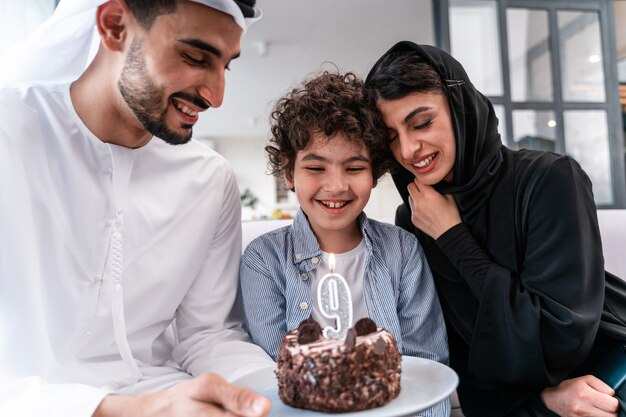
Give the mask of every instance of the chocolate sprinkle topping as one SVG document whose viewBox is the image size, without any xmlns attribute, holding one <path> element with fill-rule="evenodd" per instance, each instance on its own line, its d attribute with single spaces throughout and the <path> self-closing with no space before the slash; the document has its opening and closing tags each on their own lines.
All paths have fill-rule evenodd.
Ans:
<svg viewBox="0 0 626 417">
<path fill-rule="evenodd" d="M 386 346 L 385 342 L 381 339 L 380 338 L 375 342 L 373 352 L 378 355 L 382 355 L 385 354 L 386 350 Z"/>
</svg>

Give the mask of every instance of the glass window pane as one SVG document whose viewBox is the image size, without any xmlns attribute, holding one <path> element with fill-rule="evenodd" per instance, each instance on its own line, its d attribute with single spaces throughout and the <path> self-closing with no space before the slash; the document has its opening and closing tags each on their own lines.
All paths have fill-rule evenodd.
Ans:
<svg viewBox="0 0 626 417">
<path fill-rule="evenodd" d="M 495 1 L 472 0 L 451 0 L 449 13 L 450 17 L 451 54 L 463 65 L 472 83 L 484 94 L 490 96 L 499 96 L 503 94 L 502 79 L 502 73 L 500 61 L 500 45 L 497 18 L 497 5 Z"/>
<path fill-rule="evenodd" d="M 555 152 L 556 131 L 555 133 L 556 123 L 553 111 L 521 110 L 515 110 L 512 115 L 513 127 L 513 131 L 515 147 L 520 148 Z"/>
<path fill-rule="evenodd" d="M 507 9 L 507 26 L 509 57 L 511 95 L 512 101 L 549 101 L 553 100 L 552 79 L 551 54 L 549 47 L 548 13 L 544 10 L 516 9 Z"/>
<path fill-rule="evenodd" d="M 564 128 L 566 153 L 578 161 L 591 179 L 593 186 L 594 197 L 597 204 L 613 204 L 612 182 L 610 169 L 609 142 L 606 112 L 601 110 L 572 110 L 564 112 Z"/>
<path fill-rule="evenodd" d="M 593 12 L 559 11 L 557 16 L 559 29 L 560 56 L 562 79 L 563 101 L 605 102 L 605 89 L 603 65 L 603 58 L 598 14 Z"/>
<path fill-rule="evenodd" d="M 501 136 L 501 140 L 504 145 L 508 146 L 508 142 L 506 130 L 506 123 L 504 106 L 500 105 L 493 105 L 496 116 L 498 120 L 498 130 Z"/>
</svg>

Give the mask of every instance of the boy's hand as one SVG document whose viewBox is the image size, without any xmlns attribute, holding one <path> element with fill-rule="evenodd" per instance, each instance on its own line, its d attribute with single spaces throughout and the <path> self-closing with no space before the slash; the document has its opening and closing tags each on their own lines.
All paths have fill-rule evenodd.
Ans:
<svg viewBox="0 0 626 417">
<path fill-rule="evenodd" d="M 177 384 L 169 389 L 163 391 L 135 396 L 110 395 L 104 398 L 94 413 L 92 417 L 190 417 L 222 417 L 265 417 L 271 408 L 271 404 L 268 399 L 247 389 L 231 385 L 217 375 L 209 373 Z"/>
</svg>

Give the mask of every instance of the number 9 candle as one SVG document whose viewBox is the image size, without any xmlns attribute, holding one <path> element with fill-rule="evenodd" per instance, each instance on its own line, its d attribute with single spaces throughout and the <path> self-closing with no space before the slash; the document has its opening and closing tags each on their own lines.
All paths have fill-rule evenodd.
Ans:
<svg viewBox="0 0 626 417">
<path fill-rule="evenodd" d="M 318 307 L 321 313 L 327 318 L 336 320 L 336 328 L 330 326 L 323 328 L 323 334 L 325 338 L 340 340 L 344 340 L 348 330 L 352 325 L 353 316 L 351 294 L 347 283 L 344 277 L 338 273 L 334 273 L 335 263 L 335 259 L 334 254 L 330 253 L 329 260 L 330 273 L 325 274 L 320 281 L 317 290 Z"/>
</svg>

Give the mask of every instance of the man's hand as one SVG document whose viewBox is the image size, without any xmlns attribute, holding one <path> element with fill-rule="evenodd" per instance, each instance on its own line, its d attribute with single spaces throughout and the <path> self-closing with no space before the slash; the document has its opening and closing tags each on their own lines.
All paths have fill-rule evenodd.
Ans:
<svg viewBox="0 0 626 417">
<path fill-rule="evenodd" d="M 416 227 L 436 240 L 442 234 L 457 224 L 461 223 L 461 219 L 456 202 L 452 195 L 443 195 L 438 192 L 431 186 L 422 184 L 416 178 L 414 182 L 408 185 L 409 197 L 409 201 L 412 212 L 411 220 Z"/>
<path fill-rule="evenodd" d="M 541 398 L 546 407 L 557 414 L 562 417 L 616 417 L 619 406 L 618 400 L 612 396 L 615 394 L 613 389 L 599 379 L 591 375 L 586 375 L 581 377 L 562 381 L 558 386 L 547 388 L 542 391 Z"/>
<path fill-rule="evenodd" d="M 271 407 L 270 401 L 266 398 L 247 389 L 234 386 L 228 383 L 216 374 L 209 373 L 178 384 L 164 391 L 133 396 L 110 395 L 104 398 L 92 417 L 192 417 L 227 417 L 262 417 L 267 415 Z"/>
</svg>

